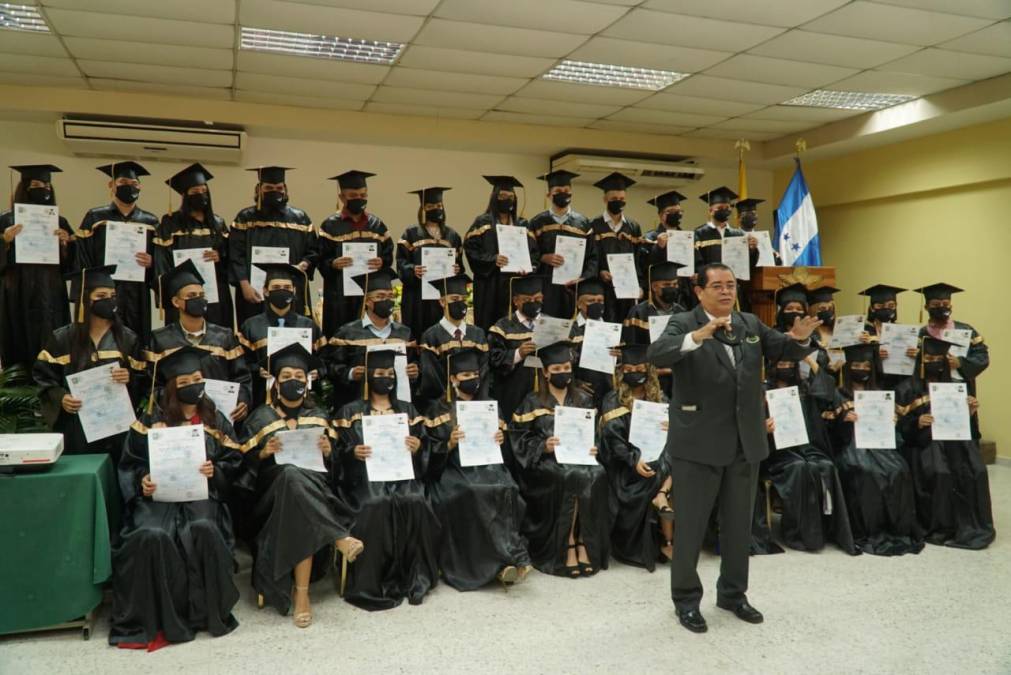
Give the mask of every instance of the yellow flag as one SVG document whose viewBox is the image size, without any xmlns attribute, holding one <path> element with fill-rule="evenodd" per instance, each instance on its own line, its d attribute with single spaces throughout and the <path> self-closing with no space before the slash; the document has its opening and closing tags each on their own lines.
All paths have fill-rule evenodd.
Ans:
<svg viewBox="0 0 1011 675">
<path fill-rule="evenodd" d="M 748 197 L 746 169 L 744 155 L 744 148 L 742 147 L 739 152 L 738 181 L 738 200 L 746 199 Z"/>
</svg>

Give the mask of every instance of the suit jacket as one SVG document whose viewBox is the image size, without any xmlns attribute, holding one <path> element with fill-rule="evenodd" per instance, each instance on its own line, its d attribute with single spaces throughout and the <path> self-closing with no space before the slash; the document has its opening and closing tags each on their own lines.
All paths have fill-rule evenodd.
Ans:
<svg viewBox="0 0 1011 675">
<path fill-rule="evenodd" d="M 811 347 L 802 345 L 784 334 L 765 325 L 753 314 L 733 312 L 732 317 L 734 331 L 745 336 L 740 345 L 734 349 L 736 366 L 731 362 L 724 345 L 714 339 L 706 340 L 695 350 L 683 353 L 681 349 L 685 336 L 708 323 L 708 318 L 701 305 L 692 310 L 673 315 L 663 335 L 648 347 L 647 355 L 653 366 L 673 368 L 673 389 L 670 401 L 668 440 L 665 449 L 666 456 L 716 466 L 727 466 L 733 461 L 739 444 L 749 462 L 759 462 L 769 455 L 765 425 L 766 417 L 762 376 L 763 362 L 770 360 L 800 360 L 811 351 Z"/>
</svg>

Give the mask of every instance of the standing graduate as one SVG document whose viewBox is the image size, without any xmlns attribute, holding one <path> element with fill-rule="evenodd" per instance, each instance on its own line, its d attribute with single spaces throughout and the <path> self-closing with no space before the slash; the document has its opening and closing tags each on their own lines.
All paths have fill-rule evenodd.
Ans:
<svg viewBox="0 0 1011 675">
<path fill-rule="evenodd" d="M 428 460 L 429 449 L 424 429 L 424 419 L 412 404 L 397 400 L 393 352 L 387 350 L 368 353 L 366 362 L 367 382 L 364 398 L 345 405 L 333 421 L 338 433 L 337 447 L 339 464 L 332 465 L 331 477 L 335 490 L 355 511 L 355 525 L 351 533 L 369 542 L 369 548 L 350 572 L 344 597 L 350 603 L 367 610 L 381 610 L 397 607 L 406 596 L 410 605 L 421 604 L 425 596 L 438 582 L 438 554 L 441 536 L 439 521 L 426 498 L 422 479 Z M 373 449 L 365 444 L 362 420 L 364 416 L 406 414 L 410 432 L 404 442 L 404 452 L 411 454 L 415 479 L 384 482 L 370 481 L 366 463 Z"/>
<path fill-rule="evenodd" d="M 531 566 L 526 542 L 520 533 L 525 507 L 517 485 L 504 464 L 465 466 L 461 464 L 459 444 L 467 438 L 459 424 L 456 407 L 458 401 L 490 400 L 480 394 L 483 353 L 473 349 L 463 349 L 449 355 L 449 389 L 445 395 L 431 402 L 425 422 L 430 448 L 426 479 L 427 492 L 442 526 L 443 539 L 439 561 L 443 577 L 450 586 L 461 591 L 475 590 L 497 579 L 505 585 L 525 578 Z M 505 442 L 505 424 L 500 421 L 500 428 L 495 432 L 494 442 L 501 447 Z"/>
<path fill-rule="evenodd" d="M 875 354 L 875 369 L 877 373 L 876 380 L 883 389 L 894 390 L 905 378 L 900 375 L 892 375 L 884 373 L 883 368 L 885 360 L 891 356 L 888 352 L 887 348 L 879 344 L 883 325 L 889 323 L 895 323 L 897 318 L 897 295 L 907 289 L 883 284 L 876 284 L 858 293 L 868 298 L 868 307 L 865 323 L 866 342 L 873 342 L 879 345 Z"/>
<path fill-rule="evenodd" d="M 817 318 L 822 322 L 812 336 L 817 348 L 816 359 L 821 371 L 825 372 L 833 378 L 837 378 L 845 362 L 845 358 L 843 350 L 839 348 L 829 348 L 828 346 L 832 338 L 836 316 L 836 308 L 833 296 L 841 290 L 830 286 L 822 285 L 807 291 L 807 310 L 809 315 Z"/>
<path fill-rule="evenodd" d="M 574 385 L 571 346 L 569 342 L 560 342 L 538 350 L 537 354 L 543 365 L 541 390 L 528 393 L 513 415 L 508 429 L 510 442 L 518 467 L 518 481 L 528 506 L 523 528 L 534 566 L 543 573 L 573 578 L 592 575 L 608 566 L 611 530 L 614 519 L 606 473 L 603 466 L 564 464 L 557 461 L 554 452 L 560 441 L 554 432 L 556 406 L 592 408 L 592 399 Z M 598 447 L 577 449 L 596 456 Z"/>
<path fill-rule="evenodd" d="M 204 393 L 199 350 L 187 347 L 173 353 L 161 364 L 166 383 L 158 405 L 131 426 L 118 467 L 120 488 L 125 506 L 121 535 L 113 550 L 113 600 L 109 644 L 154 649 L 161 642 L 175 643 L 193 640 L 197 630 L 206 630 L 215 638 L 233 631 L 239 624 L 230 612 L 240 597 L 232 576 L 236 564 L 233 556 L 234 538 L 226 499 L 243 461 L 232 426 Z M 208 480 L 208 499 L 178 502 L 157 502 L 158 480 L 151 475 L 149 444 L 152 430 L 202 424 L 207 458 L 196 471 Z"/>
<path fill-rule="evenodd" d="M 155 274 L 159 277 L 176 266 L 173 252 L 195 249 L 203 250 L 201 256 L 204 261 L 213 263 L 218 292 L 218 302 L 208 304 L 207 321 L 229 328 L 235 327 L 233 300 L 229 291 L 228 229 L 223 219 L 214 212 L 211 195 L 208 182 L 214 177 L 207 169 L 198 163 L 193 163 L 170 178 L 165 182 L 182 197 L 180 208 L 164 215 L 156 231 L 154 240 L 155 248 L 154 258 Z M 178 312 L 173 306 L 163 306 L 166 324 L 177 320 Z"/>
<path fill-rule="evenodd" d="M 264 262 L 264 260 L 254 260 L 254 247 L 286 248 L 288 252 L 287 262 L 300 268 L 312 279 L 319 255 L 317 235 L 307 214 L 302 210 L 289 205 L 289 192 L 286 182 L 286 172 L 290 167 L 264 166 L 246 170 L 256 172 L 258 181 L 255 190 L 255 204 L 241 210 L 234 218 L 229 237 L 229 279 L 235 290 L 236 325 L 241 325 L 247 319 L 261 312 L 263 299 L 259 291 L 251 282 L 251 267 L 254 262 Z M 303 302 L 312 306 L 312 298 L 297 297 L 296 312 L 302 312 Z"/>
<path fill-rule="evenodd" d="M 683 217 L 683 208 L 681 204 L 687 197 L 674 190 L 656 196 L 646 202 L 656 207 L 659 221 L 655 229 L 648 232 L 643 236 L 643 252 L 644 264 L 648 268 L 668 261 L 667 244 L 671 231 L 682 231 L 681 224 Z M 674 301 L 682 307 L 691 308 L 695 303 L 694 295 L 691 290 L 691 280 L 690 276 L 678 276 L 678 293 Z M 644 291 L 649 294 L 649 282 Z M 694 259 L 688 262 L 694 265 Z"/>
<path fill-rule="evenodd" d="M 363 295 L 349 295 L 344 286 L 344 269 L 352 264 L 352 259 L 345 254 L 344 245 L 348 243 L 375 243 L 377 255 L 368 261 L 368 272 L 375 272 L 381 269 L 393 269 L 393 242 L 386 225 L 377 215 L 366 210 L 368 199 L 367 179 L 377 174 L 355 170 L 351 170 L 328 179 L 337 181 L 339 188 L 339 211 L 326 218 L 319 227 L 320 271 L 324 281 L 322 326 L 324 334 L 330 339 L 341 326 L 361 316 Z"/>
<path fill-rule="evenodd" d="M 752 232 L 756 229 L 758 222 L 757 206 L 766 200 L 756 198 L 738 199 L 735 204 L 740 229 L 749 237 L 749 246 Z M 740 280 L 739 303 L 742 311 L 752 312 L 750 291 L 752 282 L 748 280 Z M 755 279 L 758 274 L 758 256 L 757 241 L 753 246 L 750 253 L 750 279 Z M 773 249 L 773 263 L 778 266 L 782 265 L 781 258 L 777 250 Z"/>
<path fill-rule="evenodd" d="M 533 339 L 534 321 L 541 312 L 544 297 L 543 288 L 544 277 L 537 275 L 511 279 L 511 304 L 506 315 L 497 321 L 488 332 L 489 360 L 494 379 L 493 396 L 498 402 L 503 419 L 511 420 L 512 414 L 526 395 L 536 389 L 536 369 L 524 366 L 524 359 L 537 351 Z M 512 469 L 511 452 L 505 459 Z"/>
<path fill-rule="evenodd" d="M 898 428 L 904 443 L 904 452 L 912 472 L 916 495 L 917 516 L 928 543 L 968 549 L 984 549 L 995 539 L 995 532 L 987 471 L 976 438 L 966 441 L 934 440 L 932 436 L 933 419 L 929 384 L 935 382 L 951 382 L 950 343 L 928 335 L 922 338 L 914 374 L 902 383 L 896 392 L 896 402 L 899 414 Z M 971 420 L 975 419 L 979 404 L 966 383 L 967 399 Z"/>
<path fill-rule="evenodd" d="M 144 281 L 116 281 L 118 312 L 124 324 L 138 335 L 146 343 L 151 333 L 151 294 L 156 278 L 154 266 L 154 235 L 159 223 L 155 215 L 138 207 L 137 202 L 141 193 L 140 177 L 150 175 L 145 168 L 136 162 L 128 161 L 96 167 L 110 178 L 108 185 L 112 200 L 110 204 L 93 208 L 86 213 L 78 229 L 77 242 L 77 270 L 106 265 L 105 259 L 107 224 L 111 222 L 126 222 L 142 227 L 146 233 L 145 249 L 135 253 L 136 263 L 145 269 Z"/>
<path fill-rule="evenodd" d="M 12 196 L 11 209 L 0 214 L 0 276 L 2 283 L 0 298 L 0 363 L 5 368 L 20 364 L 29 368 L 47 339 L 56 329 L 70 322 L 68 297 L 63 277 L 74 269 L 76 244 L 73 232 L 65 217 L 59 216 L 58 226 L 52 235 L 59 240 L 59 264 L 48 265 L 18 263 L 16 237 L 23 231 L 23 224 L 15 222 L 14 204 L 55 205 L 56 201 L 52 183 L 52 173 L 62 171 L 57 167 L 50 165 L 27 165 L 9 167 L 21 175 Z"/>
<path fill-rule="evenodd" d="M 549 208 L 530 219 L 529 227 L 534 233 L 540 258 L 539 264 L 534 261 L 539 274 L 545 277 L 544 298 L 544 310 L 547 315 L 558 317 L 572 316 L 574 312 L 574 298 L 565 287 L 574 285 L 579 278 L 597 277 L 599 267 L 598 256 L 592 229 L 588 219 L 571 207 L 572 195 L 572 180 L 580 175 L 564 170 L 556 170 L 540 176 L 547 184 L 547 197 L 551 202 Z M 555 253 L 558 236 L 573 237 L 586 240 L 582 270 L 578 277 L 562 285 L 552 283 L 553 269 L 564 264 L 564 257 Z"/>
<path fill-rule="evenodd" d="M 428 247 L 438 247 L 452 249 L 455 253 L 454 275 L 463 273 L 462 241 L 458 233 L 446 224 L 446 215 L 443 194 L 452 188 L 442 187 L 431 187 L 411 192 L 419 196 L 418 224 L 409 226 L 397 244 L 396 269 L 403 286 L 401 305 L 401 320 L 410 327 L 413 335 L 420 336 L 431 326 L 440 320 L 443 312 L 438 300 L 423 300 L 422 281 L 425 271 L 422 250 Z"/>
<path fill-rule="evenodd" d="M 474 279 L 474 323 L 486 332 L 501 315 L 502 308 L 509 304 L 509 279 L 528 273 L 502 272 L 502 268 L 511 263 L 508 257 L 500 253 L 498 243 L 497 224 L 521 227 L 526 230 L 528 250 L 531 265 L 538 266 L 539 258 L 536 238 L 527 221 L 518 215 L 516 188 L 523 188 L 522 183 L 512 176 L 483 176 L 493 186 L 486 211 L 476 218 L 464 237 L 464 248 Z"/>
<path fill-rule="evenodd" d="M 694 230 L 696 251 L 695 258 L 695 269 L 699 271 L 705 264 L 722 262 L 722 243 L 726 237 L 748 236 L 751 265 L 757 260 L 757 240 L 749 236 L 741 229 L 728 225 L 732 214 L 732 204 L 738 195 L 726 187 L 720 187 L 699 196 L 701 200 L 707 204 L 709 220 Z"/>
<path fill-rule="evenodd" d="M 589 394 L 593 400 L 593 407 L 599 410 L 605 395 L 613 389 L 614 373 L 605 373 L 579 366 L 584 338 L 588 319 L 600 321 L 604 320 L 606 289 L 604 283 L 595 278 L 578 281 L 574 288 L 577 312 L 568 336 L 573 348 L 573 363 L 575 367 L 574 376 L 577 386 Z M 616 351 L 612 350 L 612 355 L 616 355 Z"/>
<path fill-rule="evenodd" d="M 846 363 L 843 369 L 843 384 L 837 389 L 837 409 L 825 412 L 837 452 L 836 462 L 846 498 L 846 504 L 856 546 L 864 553 L 888 556 L 919 552 L 923 547 L 923 534 L 917 522 L 913 482 L 909 467 L 898 449 L 879 448 L 867 449 L 856 445 L 855 423 L 859 420 L 854 408 L 854 399 L 858 391 L 879 391 L 875 354 L 877 344 L 859 344 L 845 347 Z"/>
<path fill-rule="evenodd" d="M 605 321 L 621 323 L 640 298 L 616 298 L 614 285 L 607 258 L 607 254 L 632 254 L 641 297 L 641 289 L 644 284 L 644 262 L 642 258 L 642 234 L 640 225 L 635 221 L 626 217 L 623 212 L 626 205 L 627 189 L 636 182 L 621 173 L 614 172 L 594 184 L 603 191 L 604 213 L 590 221 L 598 258 L 598 275 L 604 286 L 605 298 Z"/>
<path fill-rule="evenodd" d="M 674 513 L 670 505 L 671 479 L 669 469 L 662 453 L 658 459 L 648 462 L 643 460 L 640 449 L 630 442 L 632 408 L 636 400 L 666 403 L 668 398 L 662 393 L 655 369 L 646 358 L 647 344 L 623 346 L 621 353 L 620 380 L 616 390 L 608 393 L 601 408 L 601 435 L 600 458 L 605 467 L 613 498 L 617 505 L 617 513 L 611 539 L 614 556 L 624 562 L 653 571 L 660 556 L 669 561 L 673 555 L 672 543 L 674 523 Z M 662 426 L 666 432 L 667 424 L 665 420 Z"/>
<path fill-rule="evenodd" d="M 102 401 L 81 401 L 70 394 L 67 379 L 72 374 L 110 363 L 119 364 L 112 371 L 113 382 L 127 385 L 132 401 L 136 405 L 144 376 L 144 365 L 141 359 L 141 347 L 137 335 L 124 325 L 118 314 L 116 282 L 112 278 L 116 266 L 107 266 L 73 272 L 67 277 L 71 282 L 71 293 L 76 303 L 73 323 L 56 329 L 48 338 L 32 368 L 32 376 L 38 386 L 43 418 L 53 432 L 64 434 L 64 454 L 84 454 L 107 453 L 115 460 L 120 456 L 124 434 L 119 434 L 88 443 L 78 416 L 83 406 L 102 406 Z"/>
<path fill-rule="evenodd" d="M 335 433 L 327 413 L 316 406 L 308 392 L 308 374 L 323 364 L 299 344 L 295 343 L 272 354 L 265 365 L 275 380 L 271 393 L 271 403 L 258 407 L 247 420 L 246 429 L 244 473 L 238 486 L 246 492 L 255 531 L 252 584 L 264 602 L 285 615 L 293 608 L 293 623 L 300 628 L 307 628 L 312 621 L 309 593 L 309 583 L 325 576 L 332 563 L 335 549 L 350 563 L 364 550 L 363 542 L 349 535 L 354 517 L 349 507 L 330 490 L 326 473 L 310 470 L 285 461 L 285 445 L 277 433 L 290 430 L 319 431 L 317 446 L 323 457 L 324 466 L 332 467 L 337 460 L 333 454 Z"/>
</svg>

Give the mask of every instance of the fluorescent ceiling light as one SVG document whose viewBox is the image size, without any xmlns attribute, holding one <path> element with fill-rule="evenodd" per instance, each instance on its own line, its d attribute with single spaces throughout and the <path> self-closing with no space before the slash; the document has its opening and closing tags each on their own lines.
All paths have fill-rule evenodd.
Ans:
<svg viewBox="0 0 1011 675">
<path fill-rule="evenodd" d="M 898 94 L 872 93 L 825 90 L 817 90 L 787 101 L 783 105 L 871 111 L 883 109 L 915 99 L 917 96 Z"/>
<path fill-rule="evenodd" d="M 50 33 L 49 28 L 35 6 L 0 2 L 0 29 L 31 32 Z"/>
<path fill-rule="evenodd" d="M 240 48 L 245 49 L 354 62 L 387 65 L 393 64 L 405 46 L 404 43 L 386 42 L 313 34 L 254 28 L 243 26 L 241 30 Z"/>
<path fill-rule="evenodd" d="M 545 79 L 600 86 L 608 86 L 658 91 L 689 76 L 689 74 L 662 70 L 564 60 L 541 77 Z"/>
</svg>

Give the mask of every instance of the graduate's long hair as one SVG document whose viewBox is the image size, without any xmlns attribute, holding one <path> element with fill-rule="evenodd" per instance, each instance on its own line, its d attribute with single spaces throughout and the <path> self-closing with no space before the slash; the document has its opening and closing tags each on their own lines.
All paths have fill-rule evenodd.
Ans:
<svg viewBox="0 0 1011 675">
<path fill-rule="evenodd" d="M 545 368 L 540 368 L 534 377 L 540 379 L 535 392 L 540 402 L 552 410 L 557 402 L 551 394 L 549 388 L 549 381 L 550 375 L 547 373 Z M 578 391 L 582 391 L 577 384 L 575 364 L 570 360 L 573 366 L 572 375 L 572 379 L 566 390 L 565 396 L 566 400 Z"/>
<path fill-rule="evenodd" d="M 877 359 L 873 359 L 869 362 L 871 366 L 870 371 L 871 375 L 870 379 L 863 385 L 866 390 L 879 390 L 878 375 L 878 366 Z M 842 371 L 842 388 L 850 392 L 854 391 L 853 384 L 851 362 L 847 361 L 843 366 Z M 862 361 L 858 363 L 867 363 Z"/>
<path fill-rule="evenodd" d="M 224 236 L 224 231 L 219 231 L 216 225 L 216 219 L 213 207 L 212 195 L 209 185 L 205 185 L 207 188 L 207 206 L 199 210 L 202 214 L 204 218 L 204 226 L 212 231 L 216 242 Z M 180 211 L 185 210 L 188 214 L 187 198 L 189 195 L 183 194 Z"/>
<path fill-rule="evenodd" d="M 178 398 L 178 387 L 175 377 L 166 380 L 159 403 L 162 419 L 168 426 L 177 426 L 188 420 L 182 412 L 182 404 Z M 196 406 L 197 414 L 203 424 L 211 429 L 217 429 L 217 409 L 213 401 L 206 394 L 200 398 Z"/>
<path fill-rule="evenodd" d="M 70 347 L 71 364 L 75 373 L 93 366 L 91 358 L 96 350 L 90 334 L 90 323 L 92 316 L 91 302 L 89 298 L 90 292 L 86 290 L 84 301 L 84 322 L 73 322 L 72 327 L 72 335 Z M 124 354 L 124 344 L 125 338 L 124 325 L 121 317 L 117 311 L 110 323 L 110 331 L 113 336 L 116 347 L 120 354 Z M 120 360 L 120 367 L 130 367 L 123 356 Z M 76 307 L 73 316 L 78 316 Z"/>
<path fill-rule="evenodd" d="M 29 199 L 27 191 L 31 181 L 29 180 L 21 179 L 16 185 L 10 201 L 10 207 L 12 210 L 15 203 L 31 203 Z M 57 196 L 54 187 L 50 181 L 48 184 L 52 195 L 52 201 L 50 205 L 57 205 Z"/>
<path fill-rule="evenodd" d="M 276 407 L 280 407 L 280 399 L 278 378 L 274 376 L 274 381 L 269 391 L 268 402 L 272 404 Z M 307 389 L 301 405 L 299 409 L 312 409 L 320 407 L 317 400 L 314 395 L 313 391 Z M 305 372 L 307 384 L 309 380 L 309 373 Z M 396 398 L 391 392 L 391 401 Z M 319 385 L 320 380 L 317 380 L 317 384 Z"/>
<path fill-rule="evenodd" d="M 491 191 L 488 204 L 486 208 L 486 212 L 491 218 L 492 225 L 498 222 L 497 200 L 499 192 L 506 191 L 510 192 L 513 196 L 513 204 L 509 212 L 511 219 L 514 224 L 518 223 L 518 196 L 514 190 L 503 190 L 494 186 Z"/>
<path fill-rule="evenodd" d="M 254 188 L 253 200 L 258 212 L 263 210 L 263 205 L 261 191 L 262 182 L 258 182 Z M 284 201 L 282 203 L 282 208 L 289 203 L 290 193 L 286 182 L 282 182 L 283 188 Z"/>
<path fill-rule="evenodd" d="M 424 203 L 419 205 L 417 215 L 418 225 L 424 232 L 426 221 Z M 440 238 L 445 240 L 449 228 L 447 224 L 448 219 L 445 215 L 446 211 L 443 205 L 444 218 L 442 223 L 438 223 L 440 230 Z"/>
<path fill-rule="evenodd" d="M 666 399 L 664 395 L 654 366 L 649 365 L 647 369 L 647 379 L 645 385 L 645 396 L 642 400 L 653 402 L 664 402 Z M 614 377 L 615 381 L 615 387 L 619 403 L 631 412 L 633 405 L 635 398 L 632 394 L 632 387 L 625 383 L 620 371 L 616 369 Z"/>
</svg>

